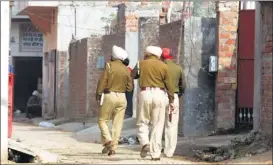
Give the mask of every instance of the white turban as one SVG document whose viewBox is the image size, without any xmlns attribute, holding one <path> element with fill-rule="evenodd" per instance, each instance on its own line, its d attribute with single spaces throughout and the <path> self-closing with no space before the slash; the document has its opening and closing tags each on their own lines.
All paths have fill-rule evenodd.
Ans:
<svg viewBox="0 0 273 165">
<path fill-rule="evenodd" d="M 112 49 L 113 58 L 122 60 L 122 61 L 126 59 L 127 57 L 128 59 L 128 55 L 126 51 L 120 47 L 119 47 L 115 45 L 114 45 Z"/>
<path fill-rule="evenodd" d="M 154 46 L 149 46 L 146 48 L 146 52 L 154 55 L 158 57 L 159 59 L 161 57 L 162 53 L 162 49 L 160 47 Z"/>
<path fill-rule="evenodd" d="M 33 91 L 32 95 L 38 96 L 39 94 L 39 92 L 35 90 L 36 91 Z"/>
</svg>

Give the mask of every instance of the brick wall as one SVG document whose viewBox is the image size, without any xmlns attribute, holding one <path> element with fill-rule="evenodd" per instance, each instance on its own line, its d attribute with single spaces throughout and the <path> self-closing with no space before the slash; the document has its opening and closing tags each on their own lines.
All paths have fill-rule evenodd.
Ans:
<svg viewBox="0 0 273 165">
<path fill-rule="evenodd" d="M 102 52 L 102 53 L 105 57 L 105 60 L 108 61 L 109 61 L 112 54 L 112 49 L 113 45 L 115 45 L 123 48 L 124 50 L 125 44 L 125 34 L 123 33 L 119 33 L 115 34 L 109 35 L 104 35 L 102 38 L 101 48 Z"/>
<path fill-rule="evenodd" d="M 86 71 L 87 77 L 87 107 L 88 115 L 90 116 L 94 116 L 97 114 L 98 114 L 99 107 L 95 100 L 95 97 L 97 85 L 102 69 L 97 69 L 96 65 L 97 65 L 98 56 L 102 55 L 101 52 L 101 43 L 102 39 L 101 36 L 98 36 L 94 37 L 88 38 L 87 45 L 88 49 L 87 60 L 87 73 Z"/>
<path fill-rule="evenodd" d="M 238 20 L 238 16 L 239 2 L 231 2 L 233 1 L 227 2 L 219 2 L 217 8 L 218 30 L 218 34 L 217 38 L 218 42 L 217 46 L 218 50 L 218 69 L 219 69 L 217 77 L 216 86 L 216 128 L 224 128 L 226 129 L 235 127 L 235 108 L 236 90 L 236 86 L 237 78 L 236 80 L 237 68 L 237 36 Z"/>
<path fill-rule="evenodd" d="M 159 41 L 159 45 L 162 47 L 166 47 L 172 49 L 175 56 L 174 58 L 177 59 L 178 55 L 179 40 L 180 36 L 181 28 L 181 20 L 173 22 L 172 23 L 166 24 L 160 26 Z"/>
<path fill-rule="evenodd" d="M 159 17 L 143 17 L 139 18 L 139 39 L 139 45 L 140 59 L 142 59 L 144 53 L 147 46 L 151 45 L 158 46 L 159 42 Z"/>
<path fill-rule="evenodd" d="M 65 95 L 65 91 L 68 90 L 69 90 L 65 84 L 68 80 L 68 78 L 66 75 L 67 70 L 68 70 L 67 66 L 68 60 L 68 53 L 64 51 L 60 51 L 62 52 L 57 52 L 56 61 L 56 79 L 57 77 L 56 84 L 57 89 L 56 94 L 56 103 L 57 113 L 57 117 L 64 117 L 67 106 L 67 101 Z"/>
<path fill-rule="evenodd" d="M 262 20 L 263 43 L 262 46 L 262 84 L 261 82 L 262 88 L 262 98 L 261 96 L 262 101 L 261 114 L 261 127 L 263 131 L 272 135 L 272 46 L 273 42 L 272 37 L 273 34 L 272 29 L 273 28 L 272 23 L 272 18 L 273 14 L 272 13 L 273 3 L 271 2 L 264 2 L 261 4 Z"/>
<path fill-rule="evenodd" d="M 87 78 L 86 74 L 87 72 L 87 39 L 83 39 L 76 42 L 70 44 L 70 59 L 69 72 L 70 70 L 69 79 L 69 113 L 67 113 L 67 116 L 71 118 L 78 118 L 83 117 L 87 115 L 86 110 L 87 88 L 86 84 Z"/>
</svg>

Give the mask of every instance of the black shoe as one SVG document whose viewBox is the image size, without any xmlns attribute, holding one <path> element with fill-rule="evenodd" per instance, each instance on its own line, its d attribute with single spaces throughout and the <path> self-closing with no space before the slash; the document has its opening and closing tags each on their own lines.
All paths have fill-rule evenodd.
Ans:
<svg viewBox="0 0 273 165">
<path fill-rule="evenodd" d="M 109 152 L 109 151 L 112 147 L 112 141 L 110 141 L 106 143 L 105 142 L 104 147 L 102 151 L 102 154 L 105 154 Z"/>
<path fill-rule="evenodd" d="M 115 155 L 115 151 L 114 150 L 110 150 L 108 154 L 108 156 L 112 156 Z"/>
<path fill-rule="evenodd" d="M 160 158 L 153 158 L 150 160 L 155 161 L 160 161 Z"/>
<path fill-rule="evenodd" d="M 147 157 L 147 155 L 150 150 L 150 146 L 151 145 L 147 144 L 143 146 L 140 154 L 141 158 L 143 158 Z"/>
</svg>

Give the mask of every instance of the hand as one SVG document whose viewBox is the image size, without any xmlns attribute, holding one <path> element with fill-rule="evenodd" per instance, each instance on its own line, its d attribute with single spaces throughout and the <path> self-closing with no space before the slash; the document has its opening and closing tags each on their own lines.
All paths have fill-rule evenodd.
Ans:
<svg viewBox="0 0 273 165">
<path fill-rule="evenodd" d="M 101 95 L 97 95 L 96 97 L 96 101 L 98 105 L 100 105 Z"/>
<path fill-rule="evenodd" d="M 174 103 L 170 103 L 169 106 L 169 107 L 171 114 L 174 110 Z"/>
</svg>

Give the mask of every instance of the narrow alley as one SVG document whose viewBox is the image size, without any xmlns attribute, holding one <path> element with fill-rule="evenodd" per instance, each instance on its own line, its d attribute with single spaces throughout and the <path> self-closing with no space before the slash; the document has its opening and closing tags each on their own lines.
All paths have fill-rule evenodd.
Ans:
<svg viewBox="0 0 273 165">
<path fill-rule="evenodd" d="M 7 162 L 16 164 L 23 160 L 29 163 L 87 164 L 255 164 L 272 164 L 272 127 L 273 37 L 273 1 L 267 1 L 114 1 L 46 1 L 12 0 L 7 2 L 1 1 L 1 164 Z M 118 102 L 122 100 L 122 112 L 111 112 L 118 109 L 113 102 L 107 104 L 107 97 L 114 92 L 126 97 L 116 97 Z M 153 94 L 145 99 L 143 93 L 157 86 L 161 95 Z M 109 127 L 114 125 L 110 135 L 106 125 L 110 117 L 115 121 Z M 173 145 L 174 157 L 167 158 L 168 145 Z M 149 56 L 159 63 L 147 63 L 147 68 L 141 63 L 149 60 Z M 115 65 L 109 65 L 118 60 L 116 72 L 124 70 L 123 76 L 115 73 Z M 103 142 L 109 155 L 102 154 L 102 146 Z M 116 84 L 120 89 L 111 89 L 108 84 Z M 156 107 L 157 103 L 161 107 L 150 111 L 151 107 Z M 112 78 L 120 80 L 114 83 L 110 83 Z M 140 152 L 144 153 L 147 158 L 141 158 Z M 164 137 L 160 137 L 164 126 Z M 152 103 L 145 103 L 150 98 Z M 125 57 L 114 57 L 118 54 Z M 155 151 L 157 156 L 151 157 Z M 153 47 L 159 51 L 153 52 Z M 122 52 L 115 52 L 116 48 Z M 118 150 L 114 149 L 118 143 Z M 145 138 L 140 137 L 145 133 Z M 141 129 L 142 123 L 145 128 Z"/>
<path fill-rule="evenodd" d="M 189 155 L 184 155 L 186 150 L 191 148 L 194 143 L 201 146 L 208 145 L 220 146 L 228 144 L 230 140 L 238 135 L 212 136 L 208 137 L 192 138 L 179 138 L 178 144 L 178 148 L 176 154 L 173 158 L 162 158 L 161 161 L 152 162 L 149 158 L 145 159 L 140 158 L 139 153 L 140 149 L 139 145 L 121 145 L 117 151 L 117 154 L 113 157 L 109 157 L 106 155 L 102 155 L 101 152 L 102 147 L 101 144 L 93 143 L 89 143 L 77 141 L 73 136 L 73 132 L 66 132 L 58 130 L 51 128 L 45 128 L 37 126 L 32 123 L 26 119 L 25 122 L 13 122 L 13 132 L 12 140 L 16 141 L 26 146 L 40 150 L 48 151 L 53 154 L 56 154 L 58 158 L 57 162 L 61 164 L 66 163 L 79 164 L 83 163 L 94 164 L 201 164 L 199 163 L 205 164 L 208 162 L 202 162 L 198 161 Z M 236 163 L 266 164 L 272 164 L 272 151 L 269 151 L 262 154 L 250 157 L 243 158 L 221 162 L 229 164 Z M 184 156 L 179 155 L 183 154 Z"/>
</svg>

